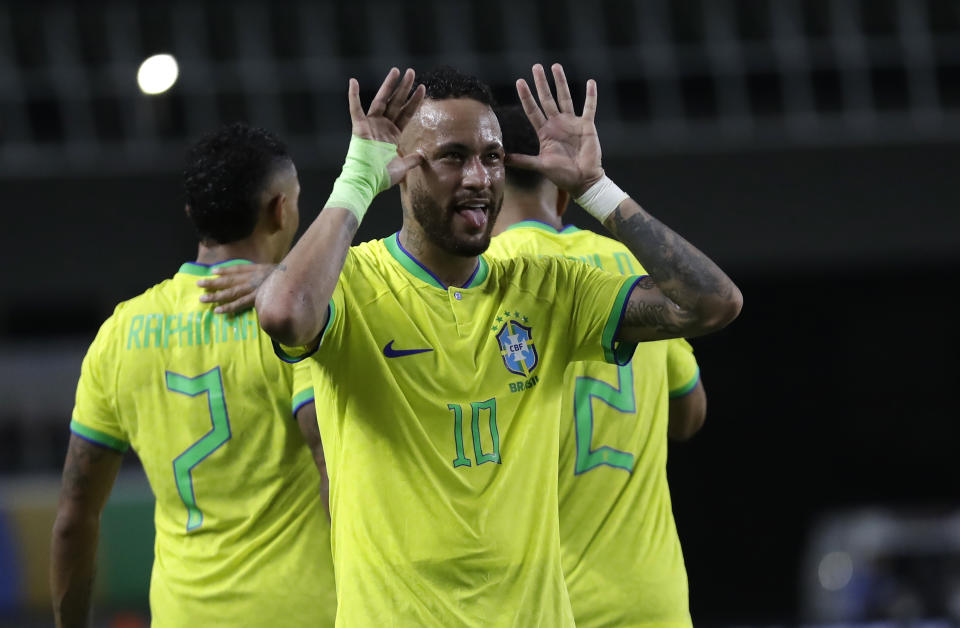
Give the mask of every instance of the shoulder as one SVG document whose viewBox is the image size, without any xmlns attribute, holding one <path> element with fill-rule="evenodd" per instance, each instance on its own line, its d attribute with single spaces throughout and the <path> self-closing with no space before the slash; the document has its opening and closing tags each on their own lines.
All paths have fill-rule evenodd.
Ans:
<svg viewBox="0 0 960 628">
<path fill-rule="evenodd" d="M 101 326 L 101 333 L 114 330 L 121 326 L 125 321 L 129 321 L 132 317 L 146 313 L 152 313 L 158 311 L 157 305 L 167 300 L 165 297 L 172 287 L 173 280 L 167 279 L 149 288 L 142 293 L 129 299 L 120 302 L 115 306 L 113 311 Z"/>
<path fill-rule="evenodd" d="M 388 262 L 389 255 L 384 240 L 371 240 L 350 247 L 347 252 L 342 273 L 344 275 L 359 273 L 368 274 L 372 272 L 381 272 Z"/>
<path fill-rule="evenodd" d="M 575 267 L 583 264 L 563 257 L 539 254 L 521 254 L 506 258 L 486 258 L 491 267 L 491 278 L 503 289 L 515 288 L 523 291 L 539 293 L 548 293 L 556 289 L 557 285 L 568 281 L 571 274 L 575 274 Z"/>
<path fill-rule="evenodd" d="M 336 289 L 345 295 L 349 295 L 349 301 L 361 307 L 378 299 L 387 293 L 402 289 L 402 273 L 398 272 L 397 266 L 386 245 L 386 240 L 373 240 L 349 247 Z"/>
</svg>

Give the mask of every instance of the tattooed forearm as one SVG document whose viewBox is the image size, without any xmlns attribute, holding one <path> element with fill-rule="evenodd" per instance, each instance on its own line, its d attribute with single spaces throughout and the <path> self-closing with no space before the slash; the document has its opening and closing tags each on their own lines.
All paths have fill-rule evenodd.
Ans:
<svg viewBox="0 0 960 628">
<path fill-rule="evenodd" d="M 606 226 L 630 249 L 651 276 L 640 284 L 646 292 L 658 288 L 670 301 L 660 302 L 657 298 L 635 292 L 626 311 L 625 326 L 640 332 L 640 337 L 646 337 L 650 331 L 656 331 L 656 336 L 695 335 L 721 328 L 737 316 L 742 298 L 736 286 L 716 264 L 691 244 L 650 215 L 630 199 L 626 199 L 605 222 Z"/>
<path fill-rule="evenodd" d="M 684 328 L 680 322 L 678 312 L 670 312 L 667 305 L 663 303 L 652 303 L 633 298 L 627 305 L 625 316 L 625 321 L 632 326 L 639 326 L 654 330 L 665 337 L 679 336 L 683 334 Z"/>
<path fill-rule="evenodd" d="M 96 470 L 97 465 L 105 458 L 116 453 L 103 447 L 82 441 L 78 441 L 69 447 L 63 473 L 63 491 L 68 495 L 88 490 L 90 484 L 92 472 Z"/>
<path fill-rule="evenodd" d="M 637 257 L 662 290 L 669 284 L 676 284 L 675 290 L 682 295 L 689 294 L 691 299 L 702 293 L 722 295 L 730 295 L 733 285 L 720 268 L 701 252 L 655 218 L 644 212 L 623 213 L 619 208 L 608 222 L 613 232 Z"/>
<path fill-rule="evenodd" d="M 121 453 L 93 444 L 72 434 L 64 467 L 62 487 L 51 542 L 50 580 L 56 626 L 87 626 L 94 575 L 100 516 L 117 474 L 122 458 Z"/>
</svg>

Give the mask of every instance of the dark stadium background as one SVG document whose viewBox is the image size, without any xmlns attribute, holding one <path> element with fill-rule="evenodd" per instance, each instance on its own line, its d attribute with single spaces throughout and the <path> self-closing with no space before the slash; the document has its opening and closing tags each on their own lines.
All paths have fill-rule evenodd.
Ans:
<svg viewBox="0 0 960 628">
<path fill-rule="evenodd" d="M 697 625 L 718 626 L 960 617 L 960 561 L 957 382 L 960 378 L 957 286 L 960 275 L 960 3 L 947 0 L 790 0 L 430 1 L 414 3 L 360 0 L 347 3 L 107 3 L 7 2 L 0 4 L 0 198 L 3 202 L 0 346 L 0 510 L 18 562 L 0 580 L 0 614 L 15 626 L 45 614 L 45 598 L 27 585 L 46 556 L 25 556 L 43 543 L 15 539 L 24 492 L 53 496 L 65 446 L 73 391 L 83 351 L 112 306 L 170 275 L 196 251 L 184 213 L 179 166 L 189 140 L 222 121 L 241 119 L 270 128 L 288 140 L 300 169 L 302 224 L 308 225 L 325 199 L 347 145 L 346 78 L 356 76 L 367 91 L 375 87 L 391 64 L 425 69 L 446 62 L 483 76 L 505 103 L 513 99 L 512 83 L 535 62 L 563 62 L 571 82 L 599 79 L 598 125 L 608 174 L 649 210 L 712 256 L 740 285 L 746 302 L 741 317 L 724 332 L 694 342 L 709 400 L 707 425 L 693 441 L 670 449 L 669 471 L 675 511 L 690 578 L 692 614 Z M 843 538 L 863 539 L 863 516 L 894 531 L 866 553 L 885 565 L 900 588 L 884 600 L 851 606 L 827 601 L 819 547 L 846 553 Z M 136 88 L 136 68 L 146 55 L 170 51 L 180 62 L 181 80 L 166 94 L 145 97 Z M 401 224 L 396 190 L 377 199 L 357 240 L 389 235 Z M 100 615 L 145 608 L 145 592 L 113 600 L 107 590 L 101 596 Z M 600 228 L 575 207 L 569 217 L 582 227 Z"/>
</svg>

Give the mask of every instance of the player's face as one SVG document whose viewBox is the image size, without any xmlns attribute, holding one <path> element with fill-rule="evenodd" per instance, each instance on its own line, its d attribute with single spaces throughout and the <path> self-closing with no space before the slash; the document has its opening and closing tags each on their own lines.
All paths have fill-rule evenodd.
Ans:
<svg viewBox="0 0 960 628">
<path fill-rule="evenodd" d="M 444 250 L 457 255 L 472 256 L 482 253 L 489 245 L 492 230 L 502 202 L 504 181 L 504 155 L 499 124 L 490 107 L 472 99 L 425 100 L 405 131 L 400 145 L 404 154 L 419 150 L 425 157 L 425 164 L 407 174 L 403 188 L 404 201 L 430 241 Z"/>
</svg>

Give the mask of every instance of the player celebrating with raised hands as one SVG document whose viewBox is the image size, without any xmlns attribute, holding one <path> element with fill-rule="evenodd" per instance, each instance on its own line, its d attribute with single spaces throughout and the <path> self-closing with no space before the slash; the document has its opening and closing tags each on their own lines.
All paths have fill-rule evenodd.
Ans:
<svg viewBox="0 0 960 628">
<path fill-rule="evenodd" d="M 289 360 L 309 358 L 330 484 L 333 547 L 340 626 L 573 626 L 573 618 L 560 563 L 557 493 L 560 388 L 567 363 L 578 360 L 625 361 L 639 340 L 702 334 L 724 327 L 739 313 L 740 292 L 714 263 L 628 200 L 617 198 L 603 174 L 592 116 L 597 92 L 591 81 L 584 117 L 574 115 L 565 81 L 557 80 L 562 105 L 554 105 L 539 65 L 534 72 L 546 112 L 539 111 L 524 83 L 519 87 L 543 139 L 540 158 L 524 161 L 611 218 L 623 240 L 657 279 L 615 276 L 566 259 L 492 260 L 483 256 L 503 195 L 504 153 L 489 89 L 476 79 L 445 68 L 422 78 L 413 93 L 414 72 L 391 70 L 365 114 L 361 108 L 356 80 L 348 89 L 353 135 L 342 172 L 323 211 L 261 288 L 256 300 L 262 326 L 278 343 L 278 353 Z M 397 235 L 349 248 L 357 227 L 374 195 L 399 182 L 404 222 Z"/>
</svg>

